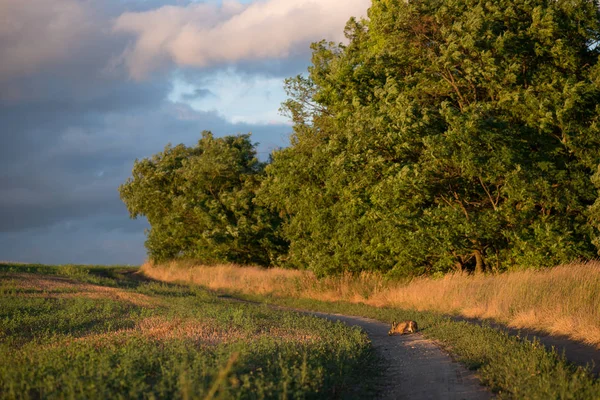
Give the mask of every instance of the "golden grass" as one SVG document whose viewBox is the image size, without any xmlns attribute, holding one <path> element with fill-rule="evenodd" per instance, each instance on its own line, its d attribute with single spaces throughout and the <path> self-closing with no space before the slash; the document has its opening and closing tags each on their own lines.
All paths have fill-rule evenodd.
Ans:
<svg viewBox="0 0 600 400">
<path fill-rule="evenodd" d="M 345 301 L 372 305 L 434 311 L 457 314 L 467 317 L 492 319 L 516 328 L 534 329 L 553 334 L 564 335 L 600 348 L 600 261 L 565 265 L 543 270 L 530 270 L 492 275 L 449 274 L 440 279 L 426 278 L 416 278 L 409 282 L 392 282 L 377 274 L 366 273 L 356 276 L 347 275 L 319 280 L 311 272 L 280 269 L 265 269 L 254 267 L 242 267 L 231 265 L 182 267 L 175 263 L 156 265 L 147 263 L 142 266 L 142 272 L 148 277 L 162 281 L 195 283 L 215 290 L 237 291 L 241 293 L 304 298 L 326 301 Z"/>
<path fill-rule="evenodd" d="M 209 346 L 264 337 L 274 338 L 284 341 L 290 341 L 302 343 L 320 339 L 312 333 L 301 329 L 288 329 L 275 326 L 264 326 L 258 331 L 250 331 L 232 328 L 225 329 L 209 319 L 188 319 L 154 316 L 143 319 L 132 328 L 128 329 L 121 329 L 107 333 L 86 335 L 74 339 L 70 338 L 59 344 L 64 345 L 73 342 L 88 341 L 101 346 L 105 340 L 122 340 L 133 335 L 141 335 L 158 341 L 174 339 L 188 339 L 193 340 L 197 346 Z M 0 287 L 16 290 L 18 296 L 53 298 L 70 298 L 83 297 L 95 299 L 109 299 L 117 301 L 128 302 L 143 307 L 153 307 L 161 303 L 157 298 L 116 288 L 102 286 L 79 282 L 65 277 L 61 277 L 26 273 L 11 273 L 3 275 Z"/>
<path fill-rule="evenodd" d="M 208 347 L 237 342 L 255 340 L 263 338 L 276 339 L 284 342 L 305 343 L 318 341 L 319 337 L 311 332 L 300 329 L 290 329 L 275 327 L 266 327 L 258 331 L 245 330 L 229 327 L 225 329 L 214 321 L 209 319 L 199 319 L 167 318 L 160 316 L 152 316 L 141 320 L 134 327 L 103 333 L 94 333 L 76 337 L 70 337 L 45 346 L 49 348 L 61 347 L 83 342 L 91 344 L 98 349 L 110 344 L 125 342 L 129 338 L 135 336 L 148 338 L 158 342 L 179 339 L 190 340 L 196 347 Z"/>
<path fill-rule="evenodd" d="M 274 327 L 265 328 L 258 331 L 252 331 L 230 328 L 225 329 L 208 319 L 199 320 L 193 319 L 167 319 L 160 317 L 151 317 L 143 320 L 137 325 L 134 331 L 157 340 L 162 340 L 180 338 L 192 339 L 200 344 L 216 345 L 222 343 L 229 343 L 237 341 L 255 339 L 262 337 L 276 338 L 284 341 L 303 342 L 312 341 L 318 338 L 303 330 Z"/>
<path fill-rule="evenodd" d="M 156 301 L 152 298 L 143 294 L 128 291 L 116 288 L 102 286 L 78 282 L 69 278 L 26 273 L 12 273 L 8 274 L 4 274 L 2 287 L 23 291 L 20 295 L 27 296 L 63 298 L 84 297 L 96 299 L 110 299 L 118 301 L 125 301 L 141 307 L 151 307 L 155 305 Z"/>
<path fill-rule="evenodd" d="M 247 335 L 242 331 L 234 329 L 223 330 L 219 328 L 211 321 L 203 321 L 177 318 L 169 319 L 158 316 L 141 319 L 133 328 L 120 329 L 110 332 L 89 334 L 77 337 L 69 337 L 45 346 L 49 348 L 61 347 L 83 342 L 91 344 L 98 349 L 110 344 L 124 342 L 133 336 L 140 336 L 149 338 L 156 341 L 162 341 L 176 339 L 188 339 L 193 341 L 195 345 L 200 347 L 211 346 L 247 339 Z"/>
</svg>

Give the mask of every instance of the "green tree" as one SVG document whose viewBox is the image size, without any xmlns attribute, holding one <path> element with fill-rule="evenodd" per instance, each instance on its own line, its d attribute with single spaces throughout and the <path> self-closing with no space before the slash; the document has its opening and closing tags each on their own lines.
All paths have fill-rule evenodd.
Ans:
<svg viewBox="0 0 600 400">
<path fill-rule="evenodd" d="M 280 219 L 265 208 L 254 204 L 255 193 L 260 184 L 265 164 L 257 160 L 254 146 L 250 141 L 250 135 L 229 136 L 217 138 L 205 131 L 195 147 L 187 147 L 182 144 L 173 147 L 169 144 L 163 151 L 148 158 L 135 161 L 131 177 L 119 188 L 121 199 L 125 202 L 131 217 L 146 216 L 151 227 L 147 232 L 146 245 L 150 258 L 156 261 L 164 261 L 179 258 L 193 259 L 206 263 L 229 262 L 247 264 L 272 265 L 286 248 L 286 242 L 278 236 L 277 229 Z"/>
<path fill-rule="evenodd" d="M 289 261 L 322 274 L 376 269 L 402 274 L 468 269 L 479 271 L 554 264 L 595 255 L 587 210 L 599 194 L 590 179 L 600 160 L 598 48 L 600 21 L 597 1 L 579 0 L 374 0 L 366 21 L 350 20 L 346 28 L 347 46 L 321 42 L 313 46 L 313 60 L 308 77 L 297 77 L 286 82 L 290 97 L 283 107 L 295 123 L 292 146 L 275 155 L 259 197 L 286 218 L 284 233 L 290 241 Z"/>
</svg>

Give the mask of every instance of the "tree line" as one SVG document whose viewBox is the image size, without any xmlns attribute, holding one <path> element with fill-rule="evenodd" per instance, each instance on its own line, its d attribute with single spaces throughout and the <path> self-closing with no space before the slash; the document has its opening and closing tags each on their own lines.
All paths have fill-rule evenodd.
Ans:
<svg viewBox="0 0 600 400">
<path fill-rule="evenodd" d="M 119 189 L 132 217 L 145 216 L 150 224 L 146 246 L 151 259 L 192 258 L 205 263 L 227 262 L 307 268 L 320 275 L 369 270 L 398 276 L 464 270 L 479 272 L 554 265 L 597 256 L 600 245 L 600 63 L 600 14 L 597 0 L 374 0 L 365 20 L 350 19 L 345 30 L 348 43 L 315 42 L 308 74 L 285 80 L 288 97 L 281 110 L 294 122 L 290 146 L 272 153 L 269 163 L 259 162 L 249 134 L 216 138 L 206 131 L 195 147 L 172 146 L 148 159 L 136 160 L 132 176 Z"/>
</svg>

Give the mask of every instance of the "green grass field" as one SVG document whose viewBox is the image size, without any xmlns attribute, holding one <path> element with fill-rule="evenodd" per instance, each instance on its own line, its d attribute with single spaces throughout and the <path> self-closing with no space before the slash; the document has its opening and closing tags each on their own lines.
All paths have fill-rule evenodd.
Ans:
<svg viewBox="0 0 600 400">
<path fill-rule="evenodd" d="M 150 281 L 137 276 L 133 268 L 113 268 L 68 266 L 12 265 L 0 265 L 0 398 L 87 398 L 137 398 L 141 399 L 164 398 L 305 398 L 360 397 L 368 385 L 358 388 L 354 384 L 359 373 L 362 381 L 368 381 L 365 365 L 374 361 L 368 337 L 360 330 L 293 312 L 278 311 L 265 306 L 240 303 L 221 298 L 196 286 L 184 286 Z"/>
</svg>

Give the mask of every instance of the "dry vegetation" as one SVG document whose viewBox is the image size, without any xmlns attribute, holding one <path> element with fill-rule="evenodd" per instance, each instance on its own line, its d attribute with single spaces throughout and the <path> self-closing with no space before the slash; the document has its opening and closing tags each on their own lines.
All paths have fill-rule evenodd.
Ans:
<svg viewBox="0 0 600 400">
<path fill-rule="evenodd" d="M 0 288 L 10 287 L 11 289 L 15 290 L 18 296 L 31 297 L 58 298 L 67 298 L 84 297 L 94 299 L 109 299 L 117 301 L 125 301 L 141 307 L 151 307 L 157 304 L 156 299 L 144 294 L 128 291 L 118 288 L 109 287 L 80 282 L 66 277 L 41 275 L 26 273 L 20 273 L 16 274 L 4 274 L 0 283 Z"/>
<path fill-rule="evenodd" d="M 174 318 L 168 318 L 153 316 L 141 320 L 132 328 L 126 328 L 106 333 L 94 334 L 89 334 L 81 337 L 69 338 L 53 343 L 47 347 L 68 346 L 76 342 L 83 342 L 96 344 L 101 347 L 104 342 L 123 341 L 134 337 L 151 339 L 157 342 L 181 339 L 199 347 L 208 347 L 245 341 L 265 339 L 274 339 L 281 342 L 286 342 L 299 344 L 304 343 L 316 343 L 320 338 L 308 330 L 273 327 L 261 328 L 253 331 L 231 328 L 224 331 L 217 321 Z"/>
<path fill-rule="evenodd" d="M 565 335 L 600 348 L 600 262 L 593 262 L 565 265 L 543 270 L 530 270 L 493 275 L 450 274 L 438 279 L 428 278 L 416 278 L 409 282 L 388 281 L 381 275 L 366 273 L 356 276 L 345 275 L 340 277 L 317 279 L 310 272 L 279 269 L 264 269 L 253 267 L 238 267 L 231 265 L 209 266 L 192 266 L 173 263 L 161 265 L 146 264 L 141 268 L 147 276 L 167 282 L 182 281 L 195 283 L 210 288 L 253 294 L 306 298 L 327 301 L 346 301 L 371 305 L 443 312 L 478 318 L 490 318 L 516 328 L 525 328 L 541 330 L 549 333 Z"/>
</svg>

